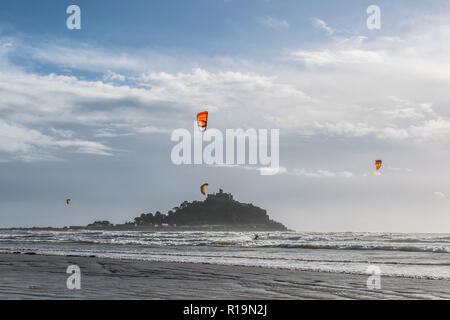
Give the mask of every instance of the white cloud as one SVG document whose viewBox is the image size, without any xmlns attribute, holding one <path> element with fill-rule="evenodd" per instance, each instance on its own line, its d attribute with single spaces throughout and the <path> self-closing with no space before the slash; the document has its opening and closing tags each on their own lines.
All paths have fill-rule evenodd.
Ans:
<svg viewBox="0 0 450 320">
<path fill-rule="evenodd" d="M 306 63 L 310 65 L 317 65 L 321 66 L 341 64 L 353 64 L 351 65 L 359 64 L 378 63 L 382 63 L 385 58 L 385 53 L 381 51 L 362 50 L 357 48 L 346 48 L 348 49 L 334 50 L 327 49 L 319 51 L 313 51 L 299 50 L 291 53 L 294 60 Z"/>
<path fill-rule="evenodd" d="M 277 19 L 270 16 L 266 16 L 266 17 L 260 19 L 261 23 L 265 25 L 267 27 L 274 29 L 288 29 L 290 28 L 290 24 L 285 20 L 281 19 Z"/>
<path fill-rule="evenodd" d="M 172 130 L 161 128 L 160 128 L 153 126 L 146 126 L 139 129 L 138 128 L 138 132 L 143 133 L 170 133 L 171 131 Z"/>
<path fill-rule="evenodd" d="M 70 138 L 74 136 L 75 134 L 75 132 L 71 130 L 56 129 L 52 127 L 50 130 L 51 132 L 64 138 Z"/>
<path fill-rule="evenodd" d="M 159 60 L 156 56 L 148 57 L 147 58 L 138 54 L 133 54 L 122 52 L 112 53 L 106 49 L 85 45 L 80 47 L 74 48 L 69 45 L 59 44 L 54 43 L 52 44 L 45 44 L 40 47 L 28 47 L 22 44 L 20 49 L 25 50 L 35 59 L 48 62 L 62 67 L 86 70 L 94 70 L 97 72 L 100 70 L 107 72 L 105 77 L 113 77 L 121 81 L 123 76 L 118 74 L 117 70 L 129 71 L 132 70 L 138 72 L 147 69 L 152 59 Z"/>
<path fill-rule="evenodd" d="M 433 193 L 435 194 L 434 195 L 437 197 L 443 199 L 441 198 L 446 198 L 446 195 L 444 193 L 437 191 Z"/>
<path fill-rule="evenodd" d="M 378 137 L 382 139 L 389 139 L 396 140 L 405 139 L 409 137 L 409 132 L 405 129 L 401 129 L 389 127 L 385 128 L 380 128 L 380 130 L 376 133 L 377 137 Z"/>
<path fill-rule="evenodd" d="M 392 167 L 388 167 L 388 170 L 399 172 L 408 173 L 410 173 L 414 171 L 410 168 L 400 168 Z"/>
<path fill-rule="evenodd" d="M 363 123 L 354 123 L 343 121 L 338 122 L 333 122 L 335 123 L 329 122 L 321 123 L 315 122 L 312 128 L 320 132 L 324 133 L 328 135 L 336 135 L 356 137 L 363 136 L 367 135 L 376 131 L 376 129 L 372 127 L 367 127 L 367 125 Z"/>
<path fill-rule="evenodd" d="M 135 133 L 119 133 L 113 130 L 113 129 L 106 128 L 104 129 L 97 129 L 94 135 L 96 137 L 100 137 L 109 138 L 125 136 L 135 135 Z"/>
<path fill-rule="evenodd" d="M 430 140 L 438 140 L 444 137 L 448 137 L 450 134 L 450 120 L 440 117 L 435 118 L 437 119 L 430 119 L 416 125 L 412 125 L 409 130 L 411 134 L 419 139 Z"/>
<path fill-rule="evenodd" d="M 59 139 L 43 134 L 37 130 L 28 128 L 18 124 L 10 123 L 0 120 L 0 152 L 11 155 L 13 159 L 21 159 L 26 161 L 41 160 L 55 160 L 58 158 L 51 155 L 50 151 L 59 148 L 65 148 L 74 149 L 74 152 L 81 153 L 86 153 L 100 155 L 111 155 L 110 148 L 98 142 L 75 139 Z"/>
<path fill-rule="evenodd" d="M 190 73 L 179 73 L 175 74 L 161 73 L 148 73 L 141 76 L 140 84 L 151 87 L 151 95 L 156 99 L 181 103 L 192 110 L 198 110 L 205 108 L 212 112 L 210 117 L 221 115 L 221 123 L 231 128 L 242 127 L 243 122 L 247 127 L 252 126 L 256 128 L 270 128 L 267 124 L 284 125 L 285 116 L 275 110 L 277 106 L 282 107 L 287 111 L 305 104 L 311 100 L 304 92 L 290 85 L 278 81 L 277 77 L 270 77 L 255 73 L 231 72 L 213 72 L 197 68 Z M 258 111 L 255 115 L 252 110 Z M 284 117 L 278 119 L 280 115 Z M 254 116 L 249 117 L 250 113 Z M 282 123 L 277 124 L 278 120 Z"/>
<path fill-rule="evenodd" d="M 294 168 L 296 169 L 294 169 L 290 171 L 293 175 L 309 177 L 316 178 L 336 178 L 334 177 L 350 178 L 354 177 L 354 174 L 348 171 L 334 172 L 326 170 L 319 169 L 315 171 L 311 172 L 309 172 L 304 169 Z"/>
<path fill-rule="evenodd" d="M 450 34 L 450 28 L 443 25 L 433 25 L 433 30 L 423 26 L 399 37 L 374 37 L 369 40 L 360 36 L 358 42 L 355 37 L 347 39 L 336 39 L 331 43 L 307 50 L 303 48 L 290 53 L 291 60 L 301 63 L 305 68 L 301 76 L 289 74 L 292 85 L 301 87 L 324 112 L 328 112 L 329 117 L 323 114 L 315 117 L 314 126 L 310 123 L 308 129 L 302 128 L 309 134 L 342 135 L 348 137 L 370 136 L 378 139 L 395 141 L 406 140 L 421 142 L 434 140 L 446 143 L 450 135 L 450 113 L 446 106 L 448 99 L 448 86 L 450 86 L 450 63 L 447 58 L 450 51 L 450 46 L 446 40 Z M 329 107 L 325 106 L 325 100 L 329 100 Z"/>
<path fill-rule="evenodd" d="M 325 30 L 329 35 L 333 35 L 335 31 L 331 28 L 328 26 L 326 22 L 318 18 L 313 18 L 312 21 L 313 21 L 313 25 L 318 28 Z"/>
<path fill-rule="evenodd" d="M 230 127 L 245 121 L 240 114 L 232 112 L 219 113 L 226 110 L 241 110 L 244 104 L 250 109 L 258 108 L 261 112 L 261 117 L 253 120 L 253 125 L 262 124 L 273 106 L 281 103 L 287 106 L 292 102 L 305 103 L 309 98 L 301 91 L 287 84 L 278 83 L 276 77 L 269 77 L 256 74 L 237 72 L 212 72 L 198 68 L 189 73 L 146 73 L 136 78 L 142 87 L 138 88 L 95 81 L 81 80 L 74 76 L 64 76 L 52 74 L 44 76 L 18 71 L 0 74 L 0 89 L 3 94 L 0 103 L 0 110 L 6 115 L 6 119 L 24 128 L 41 127 L 51 124 L 59 127 L 69 125 L 93 127 L 95 138 L 120 136 L 135 133 L 145 133 L 168 132 L 169 128 L 178 127 L 184 123 L 191 123 L 192 118 L 179 121 L 177 116 L 182 105 L 185 113 L 194 115 L 201 107 L 212 111 L 212 118 L 223 115 L 221 123 Z M 78 152 L 102 154 L 110 154 L 101 143 L 95 147 L 89 146 L 80 146 Z M 70 138 L 78 134 L 73 130 L 62 130 L 51 127 L 49 132 L 64 138 Z M 110 126 L 128 129 L 126 133 L 113 131 Z M 52 148 L 64 145 L 52 143 Z"/>
<path fill-rule="evenodd" d="M 221 163 L 223 164 L 219 164 L 209 165 L 211 166 L 225 168 L 241 169 L 245 170 L 254 171 L 259 171 L 261 175 L 268 175 L 283 174 L 288 173 L 288 171 L 286 167 L 281 166 L 277 168 L 273 168 L 264 166 L 259 166 L 241 165 L 231 164 Z"/>
<path fill-rule="evenodd" d="M 112 71 L 108 70 L 106 74 L 104 75 L 103 76 L 103 81 L 115 81 L 122 82 L 126 80 L 126 76 L 120 74 Z"/>
<path fill-rule="evenodd" d="M 58 66 L 101 71 L 103 81 L 86 81 L 75 76 L 49 75 L 38 75 L 23 70 L 10 61 L 2 52 L 15 50 L 18 41 L 3 40 L 0 50 L 0 62 L 3 71 L 0 75 L 0 89 L 2 93 L 0 104 L 3 120 L 37 132 L 50 127 L 50 133 L 68 141 L 79 135 L 77 129 L 65 130 L 58 129 L 67 125 L 87 127 L 94 133 L 92 139 L 134 134 L 163 132 L 168 129 L 190 124 L 192 119 L 185 116 L 206 108 L 211 112 L 211 125 L 232 128 L 282 128 L 282 135 L 293 133 L 312 136 L 379 139 L 384 141 L 447 142 L 450 135 L 450 113 L 446 108 L 450 83 L 450 47 L 445 40 L 450 36 L 450 28 L 435 25 L 432 32 L 417 31 L 397 37 L 368 38 L 360 34 L 347 39 L 334 39 L 328 46 L 321 45 L 311 49 L 293 50 L 289 56 L 288 68 L 278 67 L 275 63 L 269 68 L 254 66 L 254 71 L 243 71 L 238 64 L 222 70 L 200 67 L 184 72 L 155 72 L 142 51 L 134 55 L 118 51 L 112 53 L 100 48 L 82 46 L 77 50 L 60 45 L 44 45 L 40 47 L 24 47 L 32 60 L 47 62 Z M 289 28 L 288 21 L 265 17 L 265 25 L 277 28 Z M 333 31 L 323 20 L 315 19 L 316 26 Z M 91 147 L 79 148 L 79 152 L 92 152 Z M 124 130 L 116 131 L 109 128 L 119 126 Z M 312 172 L 326 177 L 326 172 Z M 176 61 L 175 57 L 169 58 L 165 61 Z"/>
</svg>

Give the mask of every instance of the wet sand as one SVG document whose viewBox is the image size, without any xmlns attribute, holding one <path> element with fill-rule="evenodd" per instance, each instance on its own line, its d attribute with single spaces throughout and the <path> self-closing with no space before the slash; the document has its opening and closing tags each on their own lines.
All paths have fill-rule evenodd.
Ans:
<svg viewBox="0 0 450 320">
<path fill-rule="evenodd" d="M 0 299 L 441 299 L 450 299 L 450 281 L 385 277 L 381 277 L 381 290 L 369 290 L 366 285 L 367 275 L 359 275 L 273 269 L 268 268 L 204 264 L 160 262 L 110 259 L 93 257 L 52 256 L 19 254 L 0 254 Z M 66 282 L 70 274 L 66 273 L 67 267 L 75 264 L 81 268 L 81 290 L 68 290 Z"/>
</svg>

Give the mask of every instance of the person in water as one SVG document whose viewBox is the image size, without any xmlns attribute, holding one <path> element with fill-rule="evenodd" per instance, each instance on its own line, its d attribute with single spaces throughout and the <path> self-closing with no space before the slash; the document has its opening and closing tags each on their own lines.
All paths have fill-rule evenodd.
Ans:
<svg viewBox="0 0 450 320">
<path fill-rule="evenodd" d="M 255 233 L 254 240 L 258 240 L 259 237 L 257 233 L 256 235 Z"/>
</svg>

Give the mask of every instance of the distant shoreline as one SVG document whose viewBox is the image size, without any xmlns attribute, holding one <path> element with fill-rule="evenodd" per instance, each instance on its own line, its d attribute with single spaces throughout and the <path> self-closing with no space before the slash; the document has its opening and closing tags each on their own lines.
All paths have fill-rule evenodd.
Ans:
<svg viewBox="0 0 450 320">
<path fill-rule="evenodd" d="M 169 232 L 196 231 L 225 232 L 274 232 L 278 231 L 295 232 L 294 230 L 286 229 L 279 229 L 267 227 L 256 226 L 256 227 L 247 225 L 243 226 L 210 225 L 198 226 L 161 226 L 157 227 L 153 226 L 138 226 L 134 227 L 119 225 L 120 226 L 106 227 L 94 227 L 82 226 L 60 227 L 20 227 L 0 228 L 1 231 L 15 230 L 32 231 L 78 231 L 82 230 L 91 231 L 165 231 Z"/>
</svg>

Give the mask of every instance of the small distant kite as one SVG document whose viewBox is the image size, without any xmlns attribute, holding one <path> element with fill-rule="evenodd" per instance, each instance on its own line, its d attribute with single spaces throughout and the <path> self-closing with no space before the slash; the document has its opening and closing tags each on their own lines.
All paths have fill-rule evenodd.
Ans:
<svg viewBox="0 0 450 320">
<path fill-rule="evenodd" d="M 375 160 L 375 164 L 376 170 L 379 170 L 382 164 L 382 160 Z"/>
<path fill-rule="evenodd" d="M 202 194 L 205 195 L 206 195 L 205 188 L 207 185 L 208 187 L 208 183 L 204 183 L 206 184 L 203 184 L 200 188 Z"/>
<path fill-rule="evenodd" d="M 197 123 L 199 127 L 202 132 L 206 130 L 207 126 L 208 115 L 208 111 L 204 111 L 197 114 Z"/>
<path fill-rule="evenodd" d="M 66 199 L 66 204 L 69 205 L 69 204 L 71 200 L 72 199 Z"/>
</svg>

